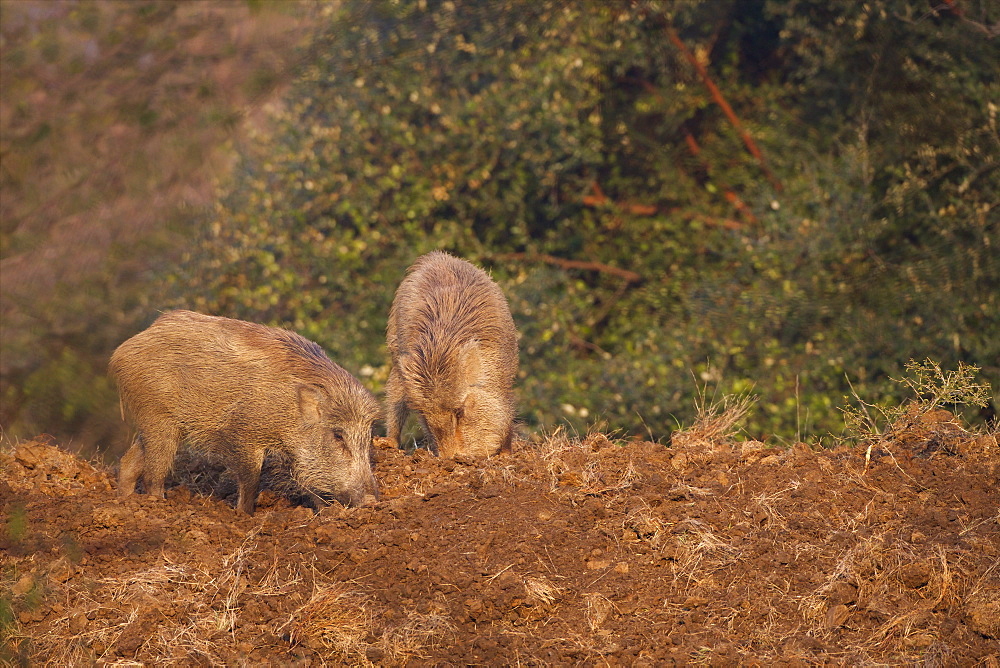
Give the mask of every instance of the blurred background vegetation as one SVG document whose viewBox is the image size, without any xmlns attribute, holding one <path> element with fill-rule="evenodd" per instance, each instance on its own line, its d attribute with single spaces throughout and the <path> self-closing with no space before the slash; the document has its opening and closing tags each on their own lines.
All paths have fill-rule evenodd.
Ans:
<svg viewBox="0 0 1000 668">
<path fill-rule="evenodd" d="M 289 327 L 322 344 L 333 358 L 379 393 L 389 370 L 383 331 L 393 291 L 413 258 L 439 247 L 488 267 L 509 297 L 521 338 L 520 414 L 528 429 L 601 427 L 663 440 L 693 415 L 698 394 L 754 392 L 760 398 L 746 425 L 752 436 L 815 439 L 844 430 L 840 408 L 851 388 L 871 402 L 898 402 L 904 390 L 894 382 L 910 358 L 981 366 L 980 380 L 1000 386 L 1000 135 L 998 131 L 1000 6 L 990 0 L 829 2 L 802 0 L 439 2 L 39 2 L 0 2 L 0 131 L 2 343 L 0 423 L 8 440 L 49 432 L 88 451 L 120 452 L 126 438 L 105 364 L 115 346 L 169 308 L 182 307 Z M 995 420 L 996 390 L 989 406 L 971 420 Z"/>
</svg>

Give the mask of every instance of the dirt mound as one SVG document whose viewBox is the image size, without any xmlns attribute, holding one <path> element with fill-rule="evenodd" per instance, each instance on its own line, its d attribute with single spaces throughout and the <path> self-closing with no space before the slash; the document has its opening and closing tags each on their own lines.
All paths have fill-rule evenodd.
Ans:
<svg viewBox="0 0 1000 668">
<path fill-rule="evenodd" d="M 384 497 L 377 505 L 353 509 L 332 506 L 314 514 L 276 486 L 263 492 L 256 516 L 246 518 L 231 507 L 232 484 L 213 467 L 181 463 L 166 501 L 115 498 L 110 474 L 40 439 L 0 455 L 0 497 L 7 526 L 2 539 L 4 660 L 73 665 L 135 661 L 151 664 L 524 664 L 663 665 L 667 663 L 910 663 L 995 666 L 1000 659 L 1000 453 L 995 436 L 977 436 L 939 420 L 869 450 L 844 446 L 818 451 L 801 444 L 785 451 L 755 441 L 722 445 L 696 440 L 670 448 L 647 442 L 615 442 L 598 433 L 577 440 L 558 433 L 486 462 L 451 461 L 380 448 L 377 469 Z"/>
</svg>

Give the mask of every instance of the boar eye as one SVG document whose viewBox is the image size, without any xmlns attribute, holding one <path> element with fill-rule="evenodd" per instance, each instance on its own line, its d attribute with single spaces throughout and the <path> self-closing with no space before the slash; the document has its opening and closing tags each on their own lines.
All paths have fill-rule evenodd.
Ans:
<svg viewBox="0 0 1000 668">
<path fill-rule="evenodd" d="M 454 412 L 456 419 L 461 420 L 464 416 L 465 411 L 464 407 L 458 407 Z"/>
<path fill-rule="evenodd" d="M 333 428 L 332 433 L 335 439 L 342 441 L 344 440 L 344 434 L 342 430 L 340 429 L 334 429 Z"/>
</svg>

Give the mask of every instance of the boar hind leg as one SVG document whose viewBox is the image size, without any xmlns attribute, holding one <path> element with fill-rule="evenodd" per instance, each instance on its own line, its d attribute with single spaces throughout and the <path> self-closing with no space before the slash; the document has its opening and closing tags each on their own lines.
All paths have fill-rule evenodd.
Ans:
<svg viewBox="0 0 1000 668">
<path fill-rule="evenodd" d="M 136 436 L 132 444 L 127 451 L 122 457 L 120 462 L 119 477 L 119 496 L 128 496 L 135 492 L 136 483 L 144 468 L 144 462 L 143 447 L 141 441 L 141 436 Z"/>
<path fill-rule="evenodd" d="M 391 447 L 399 448 L 401 432 L 406 420 L 409 410 L 405 400 L 405 393 L 402 380 L 397 369 L 393 367 L 389 375 L 386 386 L 387 403 L 386 418 L 387 437 Z"/>
<path fill-rule="evenodd" d="M 233 448 L 233 452 L 239 452 L 240 456 L 231 461 L 230 465 L 236 475 L 239 493 L 237 507 L 241 511 L 249 515 L 253 515 L 255 511 L 263 460 L 263 450 L 258 454 L 249 449 Z"/>
<path fill-rule="evenodd" d="M 149 495 L 158 498 L 164 498 L 164 484 L 172 466 L 180 441 L 180 429 L 167 427 L 157 431 L 143 430 L 142 447 L 143 470 L 142 475 L 146 491 Z"/>
</svg>

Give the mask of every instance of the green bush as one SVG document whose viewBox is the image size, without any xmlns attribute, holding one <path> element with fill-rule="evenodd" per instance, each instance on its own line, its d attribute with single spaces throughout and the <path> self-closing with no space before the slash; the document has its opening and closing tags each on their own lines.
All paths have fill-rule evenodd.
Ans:
<svg viewBox="0 0 1000 668">
<path fill-rule="evenodd" d="M 759 435 L 840 432 L 844 423 L 837 407 L 848 390 L 847 375 L 870 396 L 897 392 L 888 380 L 909 358 L 931 356 L 948 366 L 968 361 L 996 379 L 1000 357 L 997 232 L 996 125 L 995 43 L 953 17 L 915 14 L 907 3 L 886 1 L 853 6 L 813 2 L 684 2 L 665 12 L 652 5 L 554 2 L 459 3 L 414 0 L 399 2 L 344 2 L 332 10 L 313 47 L 314 60 L 274 117 L 274 127 L 247 150 L 205 236 L 173 278 L 180 305 L 292 327 L 324 345 L 336 359 L 379 391 L 388 371 L 383 332 L 392 294 L 410 261 L 433 248 L 447 249 L 490 268 L 507 293 L 522 335 L 521 408 L 531 426 L 567 421 L 579 429 L 601 419 L 611 428 L 661 437 L 694 414 L 698 383 L 715 382 L 719 391 L 760 395 L 747 429 Z M 664 35 L 672 28 L 702 61 L 764 153 L 773 179 L 752 155 L 684 56 Z M 539 256 L 592 262 L 638 273 L 639 282 L 599 269 L 567 268 Z M 733 194 L 746 204 L 741 213 L 730 204 Z M 690 137 L 700 146 L 696 157 L 687 148 Z"/>
<path fill-rule="evenodd" d="M 318 22 L 304 66 L 270 119 L 246 125 L 258 133 L 245 143 L 210 216 L 177 203 L 137 219 L 118 211 L 147 211 L 147 201 L 173 201 L 215 169 L 207 148 L 233 129 L 240 90 L 257 95 L 289 70 L 267 66 L 266 48 L 237 56 L 252 65 L 237 88 L 201 77 L 203 60 L 225 57 L 233 46 L 191 60 L 184 49 L 183 11 L 174 6 L 86 5 L 43 20 L 35 41 L 27 24 L 5 23 L 4 86 L 4 197 L 0 241 L 6 272 L 15 256 L 38 249 L 56 220 L 119 243 L 99 243 L 102 259 L 59 268 L 51 300 L 38 303 L 29 288 L 12 295 L 5 279 L 0 420 L 5 436 L 26 437 L 43 430 L 84 443 L 125 441 L 105 363 L 112 349 L 170 304 L 292 327 L 324 345 L 334 357 L 379 392 L 388 372 L 383 330 L 393 291 L 413 258 L 439 247 L 489 267 L 508 295 L 522 335 L 521 409 L 529 428 L 567 422 L 581 432 L 593 425 L 659 438 L 695 417 L 699 391 L 760 397 L 744 424 L 751 435 L 806 436 L 842 431 L 841 403 L 851 389 L 882 404 L 905 398 L 893 382 L 909 359 L 933 358 L 946 368 L 975 364 L 993 388 L 1000 386 L 1000 353 L 996 75 L 1000 43 L 983 29 L 1000 21 L 1000 9 L 986 3 L 963 6 L 963 14 L 898 0 L 833 4 L 816 0 L 684 1 L 674 3 L 347 1 L 322 5 L 274 5 Z M 142 143 L 112 151 L 93 169 L 93 136 L 109 126 L 137 130 Z M 39 93 L 37 68 L 75 73 L 44 108 L 27 105 Z M 161 99 L 156 80 L 186 71 L 195 83 Z M 741 121 L 735 127 L 691 61 L 700 64 Z M 132 71 L 153 48 L 156 77 Z M 102 46 L 97 64 L 88 66 L 84 47 L 92 37 Z M 760 160 L 749 151 L 743 133 L 761 150 Z M 996 395 L 979 419 L 995 416 Z"/>
</svg>

